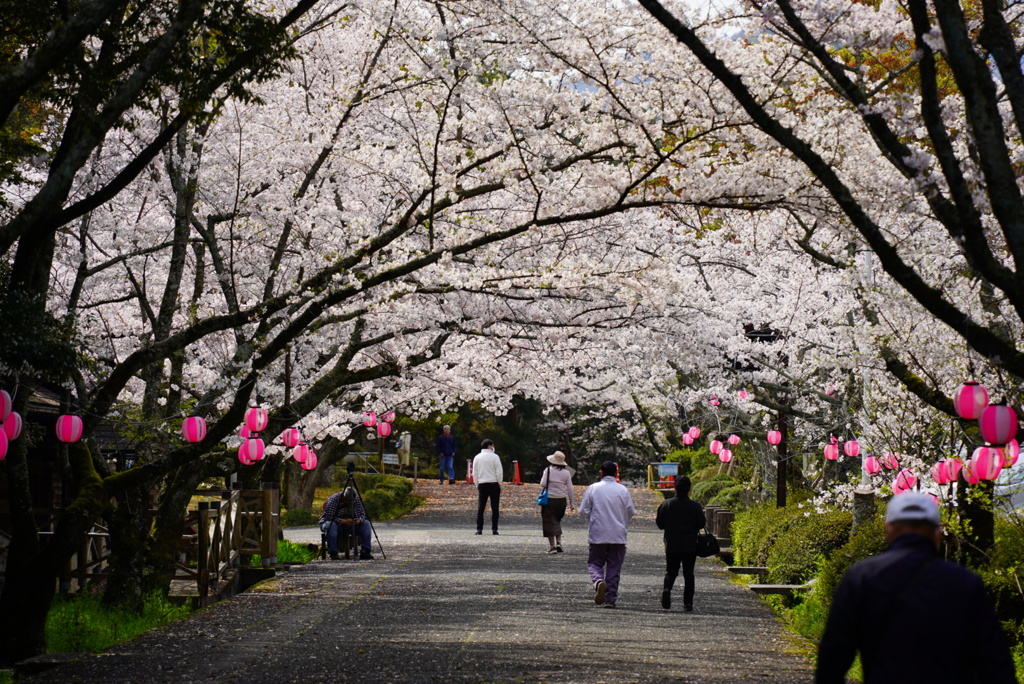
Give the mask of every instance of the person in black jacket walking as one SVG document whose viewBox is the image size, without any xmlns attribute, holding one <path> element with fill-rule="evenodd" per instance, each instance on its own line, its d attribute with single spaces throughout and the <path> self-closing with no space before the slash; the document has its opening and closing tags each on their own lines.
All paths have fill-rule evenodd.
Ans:
<svg viewBox="0 0 1024 684">
<path fill-rule="evenodd" d="M 860 652 L 865 684 L 924 682 L 931 684 L 1009 684 L 1017 682 L 1013 660 L 992 603 L 979 576 L 961 566 L 942 560 L 937 553 L 942 534 L 940 516 L 935 500 L 928 494 L 909 492 L 894 496 L 888 505 L 886 519 L 887 551 L 851 566 L 837 587 L 824 633 L 819 646 L 815 681 L 821 684 L 843 683 L 856 654 Z"/>
<path fill-rule="evenodd" d="M 676 496 L 663 502 L 659 507 L 656 516 L 657 527 L 664 530 L 664 539 L 666 558 L 666 567 L 661 604 L 664 609 L 671 608 L 671 590 L 682 566 L 684 582 L 684 611 L 692 611 L 695 588 L 694 568 L 697 556 L 696 547 L 698 532 L 706 525 L 706 518 L 701 504 L 688 498 L 692 483 L 688 477 L 677 477 L 675 482 Z"/>
</svg>

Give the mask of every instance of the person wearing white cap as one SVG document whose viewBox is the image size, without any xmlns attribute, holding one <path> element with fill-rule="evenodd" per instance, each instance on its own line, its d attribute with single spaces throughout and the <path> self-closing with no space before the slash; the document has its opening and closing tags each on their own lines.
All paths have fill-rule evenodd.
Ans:
<svg viewBox="0 0 1024 684">
<path fill-rule="evenodd" d="M 843 683 L 856 653 L 860 653 L 865 684 L 920 682 L 959 684 L 965 683 L 1008 684 L 1017 682 L 1013 660 L 991 600 L 980 577 L 962 566 L 942 560 L 937 553 L 942 536 L 940 512 L 933 496 L 910 491 L 893 497 L 887 508 L 886 523 L 887 551 L 851 566 L 836 589 L 826 627 L 819 646 L 815 681 L 820 684 Z"/>
<path fill-rule="evenodd" d="M 547 538 L 549 545 L 548 554 L 563 553 L 561 544 L 562 531 L 561 522 L 566 512 L 567 506 L 570 511 L 575 511 L 575 500 L 571 472 L 567 467 L 564 452 L 556 451 L 546 458 L 551 465 L 546 468 L 541 478 L 541 489 L 548 489 L 548 503 L 540 507 L 542 526 L 542 535 Z"/>
</svg>

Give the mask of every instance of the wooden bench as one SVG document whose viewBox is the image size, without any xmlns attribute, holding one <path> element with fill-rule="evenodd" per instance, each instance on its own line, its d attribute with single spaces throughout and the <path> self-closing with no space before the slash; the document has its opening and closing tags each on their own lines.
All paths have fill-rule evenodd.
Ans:
<svg viewBox="0 0 1024 684">
<path fill-rule="evenodd" d="M 741 574 L 762 576 L 768 574 L 769 571 L 767 567 L 755 566 L 731 566 L 727 568 L 729 572 L 736 574 Z"/>
<path fill-rule="evenodd" d="M 814 579 L 806 584 L 802 585 L 772 584 L 754 584 L 748 585 L 749 589 L 761 595 L 783 595 L 792 597 L 807 591 L 811 589 L 814 584 Z"/>
</svg>

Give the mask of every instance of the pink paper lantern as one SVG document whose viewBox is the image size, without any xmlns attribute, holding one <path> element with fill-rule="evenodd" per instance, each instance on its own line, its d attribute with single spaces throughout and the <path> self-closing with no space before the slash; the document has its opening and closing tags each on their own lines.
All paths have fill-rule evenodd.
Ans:
<svg viewBox="0 0 1024 684">
<path fill-rule="evenodd" d="M 1015 439 L 1008 442 L 1003 449 L 1004 461 L 1004 467 L 1011 467 L 1015 465 L 1018 459 L 1020 451 L 1020 447 L 1019 442 Z"/>
<path fill-rule="evenodd" d="M 1005 444 L 1015 437 L 1018 425 L 1016 413 L 1011 407 L 1004 405 L 990 405 L 984 409 L 978 422 L 982 438 L 990 444 L 1000 446 Z"/>
<path fill-rule="evenodd" d="M 293 457 L 295 461 L 301 464 L 307 460 L 311 450 L 306 443 L 300 442 L 295 448 L 293 452 Z"/>
<path fill-rule="evenodd" d="M 981 481 L 973 471 L 973 460 L 969 460 L 963 464 L 962 473 L 965 480 L 970 484 L 977 484 Z"/>
<path fill-rule="evenodd" d="M 258 407 L 251 407 L 246 411 L 245 418 L 245 423 L 252 433 L 261 433 L 267 426 L 269 418 L 268 413 L 265 409 Z"/>
<path fill-rule="evenodd" d="M 971 473 L 980 480 L 993 481 L 997 478 L 1003 467 L 1003 455 L 1001 450 L 995 447 L 989 446 L 982 446 L 975 450 L 971 460 Z"/>
<path fill-rule="evenodd" d="M 732 459 L 733 455 L 731 449 L 722 449 L 718 456 L 719 460 L 724 463 L 729 463 Z"/>
<path fill-rule="evenodd" d="M 311 452 L 305 462 L 300 465 L 305 470 L 311 470 L 316 468 L 317 462 L 317 457 L 315 453 Z"/>
<path fill-rule="evenodd" d="M 80 440 L 82 436 L 84 427 L 82 418 L 76 415 L 63 415 L 58 418 L 56 425 L 56 435 L 59 441 L 66 443 L 74 443 Z"/>
<path fill-rule="evenodd" d="M 207 433 L 207 425 L 204 417 L 195 416 L 191 416 L 184 419 L 181 428 L 182 434 L 185 440 L 191 443 L 201 442 L 205 437 Z"/>
<path fill-rule="evenodd" d="M 963 462 L 958 458 L 952 457 L 946 460 L 946 471 L 950 481 L 953 482 L 957 480 L 963 467 Z"/>
<path fill-rule="evenodd" d="M 0 462 L 5 458 L 8 451 L 8 447 L 9 445 L 7 436 L 5 431 L 0 430 Z"/>
<path fill-rule="evenodd" d="M 12 411 L 3 422 L 3 431 L 9 440 L 17 439 L 21 434 L 23 427 L 23 420 L 20 414 L 17 412 Z"/>
<path fill-rule="evenodd" d="M 741 438 L 738 434 L 733 434 L 728 437 L 728 444 L 735 446 L 741 442 Z"/>
<path fill-rule="evenodd" d="M 243 444 L 239 446 L 238 453 L 238 459 L 242 465 L 251 465 L 255 462 L 248 458 L 248 453 L 245 447 L 244 441 Z"/>
<path fill-rule="evenodd" d="M 843 452 L 847 457 L 854 458 L 858 456 L 860 448 L 859 447 L 859 443 L 855 440 L 847 440 L 843 445 Z"/>
<path fill-rule="evenodd" d="M 893 491 L 896 493 L 897 489 L 901 492 L 908 491 L 914 488 L 917 483 L 917 479 L 912 470 L 905 468 L 898 473 L 893 484 Z"/>
<path fill-rule="evenodd" d="M 381 418 L 384 422 L 392 423 L 396 418 L 396 414 L 393 412 L 386 412 Z"/>
<path fill-rule="evenodd" d="M 722 442 L 716 439 L 711 442 L 709 446 L 710 453 L 718 455 L 721 452 L 724 446 Z"/>
<path fill-rule="evenodd" d="M 882 465 L 880 461 L 877 457 L 871 456 L 864 459 L 863 469 L 868 475 L 873 476 L 877 475 L 882 469 Z"/>
<path fill-rule="evenodd" d="M 296 427 L 289 427 L 282 432 L 281 437 L 282 442 L 286 447 L 293 448 L 297 446 L 301 440 L 301 433 Z"/>
<path fill-rule="evenodd" d="M 693 441 L 693 438 L 688 434 L 690 433 L 684 433 L 681 439 L 684 445 L 688 445 L 686 446 L 692 445 Z"/>
<path fill-rule="evenodd" d="M 837 460 L 839 456 L 839 449 L 837 444 L 829 444 L 824 447 L 823 452 L 826 459 L 831 460 Z"/>
<path fill-rule="evenodd" d="M 692 439 L 696 440 L 700 437 L 701 431 L 699 427 L 695 426 L 691 426 L 688 432 Z"/>
<path fill-rule="evenodd" d="M 882 464 L 886 469 L 895 470 L 899 468 L 899 455 L 892 452 L 886 452 L 881 459 Z"/>
<path fill-rule="evenodd" d="M 960 417 L 973 420 L 979 418 L 983 411 L 988 405 L 989 400 L 988 393 L 985 387 L 976 382 L 967 382 L 958 389 L 954 396 L 954 408 Z"/>
<path fill-rule="evenodd" d="M 390 423 L 386 422 L 381 422 L 376 425 L 379 438 L 385 438 L 390 435 L 392 431 L 392 427 Z"/>
<path fill-rule="evenodd" d="M 946 461 L 943 460 L 936 463 L 931 467 L 930 472 L 931 477 L 934 482 L 939 485 L 944 485 L 950 482 Z"/>
<path fill-rule="evenodd" d="M 244 441 L 241 448 L 245 453 L 248 460 L 255 462 L 260 460 L 264 457 L 265 449 L 265 445 L 262 439 L 251 437 Z"/>
<path fill-rule="evenodd" d="M 371 411 L 366 411 L 363 415 L 362 421 L 364 426 L 369 427 L 373 427 L 377 422 L 377 417 L 375 413 Z"/>
<path fill-rule="evenodd" d="M 772 430 L 767 433 L 767 440 L 770 445 L 776 446 L 781 443 L 782 439 L 782 435 L 781 431 L 777 430 Z"/>
<path fill-rule="evenodd" d="M 0 390 L 0 422 L 6 422 L 8 416 L 11 414 L 13 406 L 13 402 L 9 393 L 5 390 Z"/>
<path fill-rule="evenodd" d="M 242 425 L 239 431 L 239 435 L 244 439 L 248 439 L 254 436 L 254 434 L 247 425 Z"/>
</svg>

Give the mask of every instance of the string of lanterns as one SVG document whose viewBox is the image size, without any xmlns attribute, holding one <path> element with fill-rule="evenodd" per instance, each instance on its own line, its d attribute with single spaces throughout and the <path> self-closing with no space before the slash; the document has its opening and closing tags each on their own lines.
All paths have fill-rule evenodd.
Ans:
<svg viewBox="0 0 1024 684">
<path fill-rule="evenodd" d="M 269 415 L 266 409 L 251 406 L 245 413 L 245 421 L 238 434 L 243 440 L 238 450 L 238 460 L 244 465 L 253 465 L 264 458 L 266 446 L 261 436 L 269 422 Z M 293 449 L 292 458 L 306 470 L 316 469 L 317 455 L 303 440 L 300 429 L 288 426 L 280 435 L 283 445 Z M 0 440 L 0 461 L 6 455 L 8 438 L 15 439 L 21 433 L 22 419 L 18 414 L 9 410 L 11 399 L 6 391 L 0 390 L 0 415 L 4 416 Z M 81 439 L 84 425 L 81 417 L 71 414 L 58 416 L 55 428 L 57 439 L 63 443 L 75 443 Z M 205 418 L 198 416 L 189 416 L 182 421 L 181 434 L 188 443 L 202 442 L 207 436 L 207 424 Z"/>
</svg>

